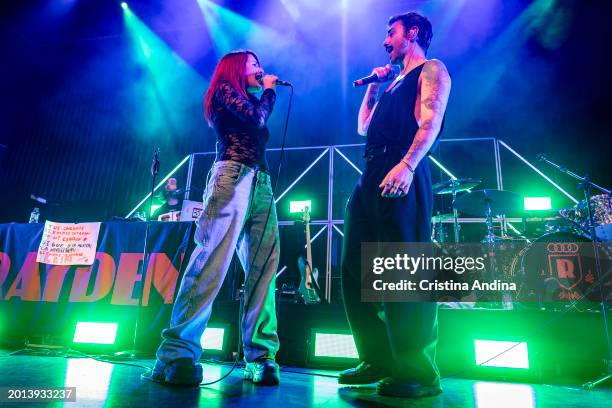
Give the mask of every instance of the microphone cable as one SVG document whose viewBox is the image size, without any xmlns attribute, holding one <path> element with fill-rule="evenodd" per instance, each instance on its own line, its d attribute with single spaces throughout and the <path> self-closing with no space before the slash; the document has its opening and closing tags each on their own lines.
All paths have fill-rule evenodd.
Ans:
<svg viewBox="0 0 612 408">
<path fill-rule="evenodd" d="M 294 91 L 293 85 L 289 84 L 290 94 L 285 120 L 281 145 L 279 162 L 277 168 L 277 172 L 272 191 L 272 196 L 268 208 L 262 236 L 252 259 L 254 264 L 262 244 L 271 212 L 272 206 L 275 205 L 275 195 L 282 168 L 288 126 L 291 110 Z M 238 342 L 236 356 L 233 364 L 231 368 L 225 375 L 214 381 L 206 383 L 202 383 L 198 386 L 202 388 L 219 382 L 230 376 L 237 366 L 238 366 L 243 343 L 242 332 L 243 311 L 249 307 L 252 300 L 252 293 L 249 293 L 246 304 L 244 304 L 244 297 L 246 290 L 247 271 L 245 271 L 245 289 L 242 294 L 240 301 L 239 319 L 238 326 Z M 276 243 L 276 238 L 272 246 L 270 252 L 267 256 L 265 261 L 262 265 L 262 271 L 269 260 L 274 250 Z M 252 288 L 256 288 L 264 273 L 260 273 Z M 253 182 L 257 183 L 256 174 Z"/>
</svg>

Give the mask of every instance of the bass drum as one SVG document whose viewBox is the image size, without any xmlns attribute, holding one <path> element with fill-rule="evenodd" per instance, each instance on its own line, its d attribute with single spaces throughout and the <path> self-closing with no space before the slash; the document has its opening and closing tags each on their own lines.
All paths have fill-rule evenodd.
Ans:
<svg viewBox="0 0 612 408">
<path fill-rule="evenodd" d="M 548 309 L 562 309 L 573 308 L 577 310 L 587 310 L 595 308 L 600 301 L 600 294 L 599 289 L 596 285 L 596 274 L 594 258 L 594 247 L 590 238 L 580 232 L 573 230 L 562 230 L 543 235 L 520 251 L 515 258 L 511 269 L 513 278 L 517 285 L 515 301 L 523 302 L 526 307 L 536 307 Z M 609 265 L 606 254 L 600 251 L 602 266 Z M 603 289 L 610 289 L 605 284 Z"/>
</svg>

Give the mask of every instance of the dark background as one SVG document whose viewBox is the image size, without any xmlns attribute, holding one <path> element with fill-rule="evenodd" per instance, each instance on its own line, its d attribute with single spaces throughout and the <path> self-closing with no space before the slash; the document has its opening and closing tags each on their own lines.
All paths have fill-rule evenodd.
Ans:
<svg viewBox="0 0 612 408">
<path fill-rule="evenodd" d="M 435 31 L 428 57 L 444 60 L 452 76 L 453 85 L 443 138 L 495 137 L 504 141 L 531 161 L 542 151 L 580 173 L 589 173 L 595 181 L 610 187 L 609 165 L 611 125 L 609 117 L 610 73 L 608 69 L 610 2 L 569 0 L 397 1 L 304 0 L 218 1 L 221 6 L 194 0 L 134 0 L 128 3 L 139 23 L 128 25 L 118 1 L 50 0 L 3 3 L 1 10 L 0 119 L 0 146 L 1 190 L 0 222 L 25 222 L 36 203 L 29 198 L 31 194 L 44 197 L 54 205 L 41 212 L 75 220 L 102 220 L 129 212 L 150 188 L 149 168 L 153 147 L 161 148 L 162 176 L 190 152 L 214 150 L 214 135 L 203 120 L 201 101 L 217 59 L 228 49 L 247 46 L 257 51 L 265 69 L 295 83 L 295 94 L 287 141 L 289 147 L 363 142 L 355 132 L 357 111 L 364 91 L 350 87 L 351 80 L 368 74 L 372 67 L 387 63 L 382 45 L 389 15 L 416 9 L 430 17 Z M 485 177 L 471 166 L 470 155 L 490 154 L 467 143 L 464 148 L 446 153 L 459 177 Z M 268 147 L 279 147 L 288 98 L 287 89 L 279 89 L 277 106 L 269 124 L 272 136 Z M 532 172 L 517 172 L 504 169 L 504 187 L 522 194 L 534 194 L 528 183 L 539 176 Z M 542 166 L 544 170 L 574 196 L 580 196 L 573 181 Z M 573 204 L 553 190 L 546 190 L 556 208 Z M 285 165 L 289 168 L 299 162 L 294 158 Z"/>
</svg>

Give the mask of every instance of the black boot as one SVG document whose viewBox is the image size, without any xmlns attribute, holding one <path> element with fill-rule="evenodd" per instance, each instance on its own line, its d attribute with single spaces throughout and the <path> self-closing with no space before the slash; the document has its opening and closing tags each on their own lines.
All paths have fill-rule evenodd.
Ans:
<svg viewBox="0 0 612 408">
<path fill-rule="evenodd" d="M 406 381 L 401 380 L 390 377 L 386 377 L 377 383 L 377 393 L 382 396 L 409 398 L 419 398 L 438 395 L 442 392 L 440 385 L 439 380 L 434 381 L 432 384 L 424 385 L 418 382 Z"/>
<path fill-rule="evenodd" d="M 181 358 L 165 364 L 157 360 L 154 367 L 151 371 L 141 375 L 142 379 L 167 385 L 180 386 L 198 386 L 201 382 L 203 378 L 202 366 L 198 363 L 194 363 L 192 359 L 186 358 Z"/>
<path fill-rule="evenodd" d="M 365 362 L 361 362 L 357 367 L 343 371 L 339 374 L 338 381 L 339 384 L 351 385 L 362 384 L 369 384 L 377 382 L 388 375 L 387 371 L 381 368 L 377 367 Z"/>
</svg>

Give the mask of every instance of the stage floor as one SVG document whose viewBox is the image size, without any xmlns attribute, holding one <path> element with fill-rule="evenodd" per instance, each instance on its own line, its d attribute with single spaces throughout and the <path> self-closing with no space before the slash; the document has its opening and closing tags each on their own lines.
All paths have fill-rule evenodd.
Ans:
<svg viewBox="0 0 612 408">
<path fill-rule="evenodd" d="M 0 387 L 25 388 L 45 388 L 76 387 L 77 403 L 40 403 L 24 402 L 7 404 L 0 402 L 4 406 L 130 407 L 171 406 L 189 407 L 198 406 L 210 408 L 223 407 L 352 407 L 473 407 L 477 408 L 610 407 L 612 403 L 612 388 L 604 388 L 588 391 L 576 387 L 477 381 L 465 379 L 445 378 L 441 381 L 445 393 L 440 396 L 418 400 L 405 400 L 393 398 L 377 397 L 374 386 L 348 387 L 339 386 L 336 381 L 337 371 L 312 370 L 293 368 L 282 368 L 280 387 L 259 387 L 242 380 L 242 370 L 238 369 L 220 383 L 193 389 L 171 388 L 140 380 L 140 374 L 145 370 L 140 367 L 100 362 L 87 358 L 73 358 L 21 355 L 11 355 L 6 351 L 0 351 Z M 204 382 L 214 381 L 228 372 L 231 367 L 217 364 L 204 364 Z M 132 363 L 152 367 L 153 360 L 140 360 Z"/>
</svg>

